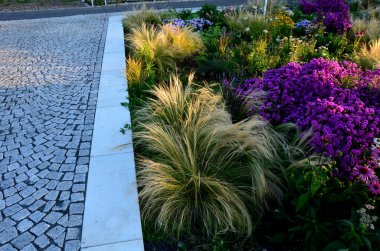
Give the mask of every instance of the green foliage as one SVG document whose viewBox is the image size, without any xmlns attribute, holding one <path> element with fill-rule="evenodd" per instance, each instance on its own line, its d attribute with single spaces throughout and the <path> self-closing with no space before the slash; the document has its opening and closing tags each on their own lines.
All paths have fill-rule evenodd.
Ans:
<svg viewBox="0 0 380 251">
<path fill-rule="evenodd" d="M 191 19 L 193 16 L 193 14 L 191 10 L 189 9 L 184 9 L 182 10 L 177 13 L 178 17 L 179 18 L 184 20 Z"/>
<path fill-rule="evenodd" d="M 294 22 L 292 18 L 283 12 L 274 15 L 269 23 L 269 29 L 270 35 L 274 38 L 292 35 L 295 23 Z"/>
<path fill-rule="evenodd" d="M 378 230 L 374 231 L 363 225 L 358 217 L 357 210 L 361 208 L 366 204 L 372 204 L 376 203 L 373 198 L 369 197 L 365 185 L 357 182 L 342 182 L 332 174 L 330 164 L 319 165 L 323 159 L 314 158 L 312 161 L 303 162 L 292 168 L 288 169 L 287 173 L 289 188 L 284 197 L 283 203 L 283 207 L 277 208 L 267 215 L 270 219 L 263 220 L 271 223 L 264 224 L 264 228 L 260 230 L 266 234 L 265 238 L 275 247 L 279 247 L 286 250 L 338 250 L 339 248 L 353 250 L 372 250 L 369 246 L 379 242 Z M 274 225 L 281 226 L 275 230 L 270 227 Z"/>
<path fill-rule="evenodd" d="M 200 18 L 203 18 L 211 21 L 214 23 L 222 23 L 223 21 L 223 14 L 222 12 L 218 10 L 216 5 L 204 4 L 198 12 L 197 12 Z"/>
<path fill-rule="evenodd" d="M 274 68 L 279 60 L 278 56 L 271 55 L 267 52 L 268 48 L 268 44 L 266 40 L 262 39 L 263 40 L 258 40 L 253 42 L 252 44 L 250 53 L 248 54 L 247 61 L 248 61 L 247 68 L 247 73 L 254 76 L 256 75 L 260 75 L 268 69 L 270 68 Z"/>
<path fill-rule="evenodd" d="M 317 39 L 317 46 L 325 46 L 327 47 L 332 59 L 341 60 L 346 59 L 351 59 L 353 54 L 355 50 L 355 47 L 353 41 L 350 41 L 346 33 L 342 35 L 338 35 L 331 33 L 327 33 L 329 34 L 325 34 L 322 36 L 318 36 Z"/>
<path fill-rule="evenodd" d="M 150 242 L 168 245 L 174 250 L 250 250 L 256 241 L 274 250 L 377 250 L 379 238 L 378 223 L 375 231 L 362 224 L 358 211 L 367 204 L 374 205 L 379 208 L 379 200 L 369 196 L 366 185 L 358 182 L 342 182 L 333 175 L 332 164 L 320 157 L 297 163 L 304 155 L 293 139 L 299 136 L 293 127 L 271 128 L 257 119 L 240 121 L 232 103 L 225 107 L 219 88 L 201 87 L 191 83 L 183 85 L 179 80 L 194 68 L 200 80 L 244 79 L 248 77 L 259 76 L 269 68 L 277 68 L 291 61 L 306 62 L 315 57 L 323 57 L 340 60 L 354 59 L 365 68 L 376 67 L 376 60 L 380 46 L 368 40 L 378 33 L 375 16 L 353 26 L 359 31 L 363 27 L 369 31 L 363 38 L 355 36 L 355 30 L 339 36 L 326 32 L 322 24 L 317 24 L 309 34 L 293 29 L 294 23 L 303 19 L 314 20 L 313 16 L 305 15 L 298 11 L 291 17 L 281 13 L 266 19 L 254 12 L 246 9 L 227 11 L 225 15 L 214 7 L 206 5 L 196 15 L 190 11 L 161 13 L 163 17 L 188 19 L 197 15 L 217 23 L 206 30 L 194 33 L 187 30 L 180 33 L 161 24 L 160 16 L 147 10 L 125 22 L 128 27 L 129 55 L 127 72 L 130 97 L 125 105 L 133 110 L 133 125 L 127 125 L 122 130 L 135 129 L 136 148 L 140 156 L 139 161 L 138 179 L 144 224 L 144 237 Z M 260 222 L 258 216 L 269 205 L 271 196 L 282 200 L 282 206 L 270 207 Z M 168 77 L 175 71 L 183 75 L 168 82 Z M 294 167 L 286 169 L 285 178 L 282 169 L 293 163 Z M 282 199 L 280 194 L 284 186 L 286 191 Z M 249 235 L 245 241 L 241 235 Z M 228 107 L 233 114 L 226 112 Z"/>
</svg>

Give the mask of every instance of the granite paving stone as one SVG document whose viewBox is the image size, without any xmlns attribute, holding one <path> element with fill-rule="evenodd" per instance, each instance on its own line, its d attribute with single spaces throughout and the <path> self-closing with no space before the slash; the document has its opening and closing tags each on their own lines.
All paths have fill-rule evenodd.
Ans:
<svg viewBox="0 0 380 251">
<path fill-rule="evenodd" d="M 79 250 L 83 217 L 84 201 L 92 136 L 100 73 L 109 13 L 92 15 L 36 19 L 32 20 L 0 21 L 0 188 L 0 250 L 20 250 L 24 251 L 41 250 Z"/>
<path fill-rule="evenodd" d="M 35 239 L 34 243 L 39 247 L 42 248 L 40 249 L 47 247 L 45 246 L 49 245 L 50 241 L 46 235 L 43 235 L 39 236 L 39 237 Z"/>
</svg>

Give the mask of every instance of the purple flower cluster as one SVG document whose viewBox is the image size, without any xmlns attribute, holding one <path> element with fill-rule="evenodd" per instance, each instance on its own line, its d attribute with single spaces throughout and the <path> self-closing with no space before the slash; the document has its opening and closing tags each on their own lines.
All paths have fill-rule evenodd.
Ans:
<svg viewBox="0 0 380 251">
<path fill-rule="evenodd" d="M 169 23 L 176 27 L 184 28 L 186 26 L 186 22 L 184 20 L 177 18 L 173 18 L 175 19 L 165 19 L 164 18 L 163 23 L 167 24 Z"/>
<path fill-rule="evenodd" d="M 352 24 L 350 19 L 349 6 L 345 0 L 315 0 L 313 3 L 308 0 L 300 0 L 300 6 L 303 12 L 307 14 L 316 13 L 319 17 L 319 19 L 323 19 L 323 22 L 326 27 L 327 31 L 340 33 L 340 34 L 352 27 Z"/>
<path fill-rule="evenodd" d="M 275 125 L 290 122 L 297 124 L 302 131 L 313 127 L 313 135 L 311 143 L 315 151 L 333 159 L 336 163 L 338 177 L 357 178 L 365 182 L 371 187 L 376 186 L 378 179 L 375 173 L 380 161 L 380 147 L 373 147 L 374 139 L 380 135 L 380 69 L 373 71 L 363 71 L 355 64 L 351 62 L 340 63 L 320 58 L 303 65 L 292 62 L 278 69 L 272 69 L 266 72 L 262 78 L 249 79 L 242 85 L 237 88 L 236 95 L 248 105 L 247 98 L 257 98 L 257 93 L 265 92 L 264 104 L 259 108 L 255 107 L 248 107 L 250 114 L 258 112 L 265 118 Z"/>
<path fill-rule="evenodd" d="M 295 28 L 302 30 L 307 34 L 311 32 L 312 32 L 313 28 L 314 30 L 314 26 L 313 23 L 309 20 L 305 19 L 300 21 L 295 24 Z"/>
<path fill-rule="evenodd" d="M 209 27 L 213 25 L 214 24 L 210 21 L 202 18 L 194 18 L 187 21 L 187 24 L 191 26 L 196 30 L 202 30 Z"/>
<path fill-rule="evenodd" d="M 195 30 L 201 31 L 213 25 L 213 22 L 210 21 L 202 18 L 195 18 L 188 20 L 184 20 L 177 18 L 176 18 L 168 20 L 168 19 L 163 20 L 163 23 L 169 23 L 176 27 L 184 28 L 185 26 L 189 26 L 193 28 Z"/>
<path fill-rule="evenodd" d="M 312 26 L 312 22 L 306 19 L 302 20 L 296 23 L 295 26 L 295 27 L 300 29 L 301 28 L 307 29 L 311 27 Z"/>
</svg>

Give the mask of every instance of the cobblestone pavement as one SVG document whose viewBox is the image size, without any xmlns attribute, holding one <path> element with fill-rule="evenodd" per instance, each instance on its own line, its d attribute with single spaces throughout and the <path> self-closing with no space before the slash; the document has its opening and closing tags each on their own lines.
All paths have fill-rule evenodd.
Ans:
<svg viewBox="0 0 380 251">
<path fill-rule="evenodd" d="M 0 22 L 0 250 L 79 250 L 84 206 L 84 200 L 97 95 L 108 18 L 104 14 L 43 19 Z"/>
</svg>

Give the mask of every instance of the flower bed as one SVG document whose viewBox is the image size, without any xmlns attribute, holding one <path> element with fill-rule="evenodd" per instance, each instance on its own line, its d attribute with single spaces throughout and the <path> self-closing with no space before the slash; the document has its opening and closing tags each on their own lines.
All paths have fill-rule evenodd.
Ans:
<svg viewBox="0 0 380 251">
<path fill-rule="evenodd" d="M 132 124 L 126 127 L 133 130 L 146 250 L 168 249 L 173 250 L 259 250 L 264 247 L 273 250 L 365 250 L 380 244 L 380 236 L 377 218 L 380 199 L 379 167 L 380 139 L 380 41 L 371 27 L 377 22 L 376 10 L 349 12 L 350 5 L 343 0 L 330 1 L 316 0 L 312 2 L 301 1 L 300 5 L 293 8 L 278 6 L 264 18 L 262 9 L 255 6 L 220 11 L 214 6 L 205 5 L 200 11 L 162 12 L 158 14 L 144 9 L 138 14 L 125 19 L 127 54 L 127 73 L 130 97 L 128 104 L 133 116 Z M 352 22 L 350 14 L 356 19 Z"/>
<path fill-rule="evenodd" d="M 336 161 L 337 175 L 347 177 L 351 180 L 357 177 L 366 183 L 371 187 L 372 183 L 378 184 L 378 178 L 374 172 L 380 167 L 379 149 L 373 148 L 376 137 L 380 134 L 380 70 L 372 71 L 363 71 L 353 63 L 347 62 L 340 63 L 319 58 L 303 65 L 291 63 L 281 68 L 267 71 L 262 78 L 249 79 L 242 85 L 238 87 L 236 92 L 243 102 L 248 98 L 259 98 L 254 96 L 261 91 L 267 92 L 263 103 L 258 112 L 256 107 L 248 107 L 250 114 L 259 113 L 273 124 L 294 123 L 302 130 L 313 129 L 313 136 L 311 140 L 311 144 L 316 152 L 321 153 Z M 372 189 L 373 194 L 380 194 L 380 191 Z"/>
</svg>

